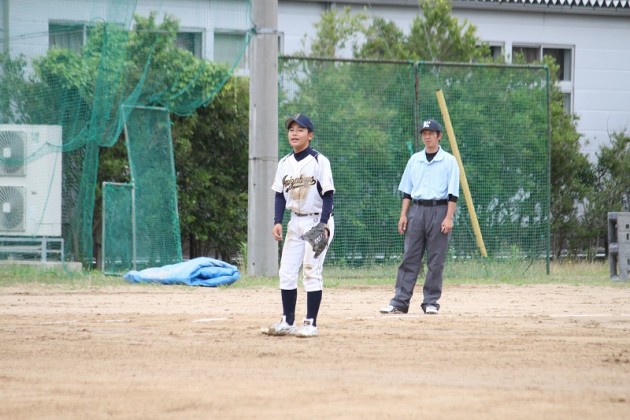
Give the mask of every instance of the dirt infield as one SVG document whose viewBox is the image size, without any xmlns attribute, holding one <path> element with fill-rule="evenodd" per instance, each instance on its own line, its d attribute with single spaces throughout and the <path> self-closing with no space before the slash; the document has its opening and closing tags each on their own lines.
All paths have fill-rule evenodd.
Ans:
<svg viewBox="0 0 630 420">
<path fill-rule="evenodd" d="M 439 316 L 421 315 L 418 299 L 407 316 L 379 315 L 378 308 L 387 304 L 392 292 L 391 287 L 339 288 L 325 290 L 319 321 L 320 336 L 313 338 L 271 337 L 260 334 L 260 327 L 274 322 L 280 315 L 279 292 L 273 288 L 190 288 L 175 286 L 123 286 L 78 290 L 36 286 L 0 288 L 0 418 L 7 419 L 346 419 L 430 418 L 453 419 L 630 419 L 630 287 L 602 287 L 555 285 L 517 286 L 450 286 L 446 287 Z M 297 316 L 304 317 L 305 294 L 300 290 Z"/>
</svg>

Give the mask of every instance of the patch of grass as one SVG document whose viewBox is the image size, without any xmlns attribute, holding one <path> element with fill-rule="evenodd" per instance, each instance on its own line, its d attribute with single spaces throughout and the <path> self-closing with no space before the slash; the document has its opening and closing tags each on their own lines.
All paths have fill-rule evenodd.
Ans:
<svg viewBox="0 0 630 420">
<path fill-rule="evenodd" d="M 574 262 L 568 261 L 552 263 L 547 275 L 545 262 L 528 263 L 520 261 L 483 263 L 479 262 L 458 262 L 448 261 L 445 270 L 445 284 L 478 284 L 482 285 L 503 284 L 519 285 L 542 284 L 593 285 L 599 286 L 630 287 L 630 281 L 611 281 L 608 262 Z M 120 276 L 106 275 L 97 270 L 77 271 L 62 268 L 45 268 L 34 266 L 0 264 L 0 287 L 32 284 L 54 286 L 77 289 L 123 285 L 131 285 Z M 329 288 L 375 286 L 394 286 L 398 266 L 390 264 L 365 267 L 325 267 L 324 272 L 325 287 Z M 226 287 L 246 288 L 261 287 L 279 288 L 278 277 L 249 277 L 243 270 L 238 281 Z M 159 283 L 137 284 L 137 286 L 160 287 Z M 424 274 L 420 274 L 418 281 L 419 286 L 424 280 Z"/>
<path fill-rule="evenodd" d="M 458 263 L 451 263 L 445 271 L 445 278 L 449 283 L 460 284 L 511 284 L 515 285 L 536 284 L 578 284 L 605 285 L 624 284 L 624 282 L 613 282 L 610 277 L 608 262 L 579 262 L 573 261 L 551 262 L 548 273 L 545 261 L 516 260 L 498 261 L 494 260 Z"/>
<path fill-rule="evenodd" d="M 447 262 L 445 270 L 445 284 L 506 284 L 517 285 L 540 284 L 594 285 L 601 286 L 630 287 L 630 281 L 611 281 L 608 262 L 578 262 L 564 261 L 550 264 L 550 274 L 546 273 L 546 265 L 543 261 L 533 263 L 520 260 L 495 262 Z M 376 266 L 351 268 L 328 267 L 324 268 L 324 277 L 325 287 L 331 288 L 340 287 L 353 287 L 381 285 L 394 286 L 397 272 L 398 265 L 374 265 Z M 241 279 L 229 287 L 278 287 L 278 280 L 277 276 L 271 278 L 267 277 L 249 277 L 242 274 Z M 420 285 L 424 280 L 424 274 L 420 274 L 418 281 Z"/>
<path fill-rule="evenodd" d="M 107 276 L 98 271 L 91 270 L 87 271 L 81 271 L 66 269 L 62 266 L 56 267 L 40 267 L 36 265 L 10 264 L 2 264 L 0 267 L 0 287 L 4 287 L 20 285 L 58 285 L 74 289 L 86 288 L 112 285 L 125 283 L 123 278 Z"/>
</svg>

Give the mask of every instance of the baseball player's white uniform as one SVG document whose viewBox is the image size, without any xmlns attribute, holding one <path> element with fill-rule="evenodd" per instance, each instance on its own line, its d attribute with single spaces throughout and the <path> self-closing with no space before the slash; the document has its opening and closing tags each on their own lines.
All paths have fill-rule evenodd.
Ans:
<svg viewBox="0 0 630 420">
<path fill-rule="evenodd" d="M 280 159 L 272 188 L 275 192 L 283 194 L 286 201 L 286 209 L 291 212 L 283 247 L 283 255 L 279 272 L 281 289 L 296 289 L 300 267 L 303 266 L 303 280 L 304 288 L 307 292 L 323 290 L 322 268 L 328 248 L 315 258 L 311 245 L 300 237 L 315 225 L 319 223 L 323 208 L 322 195 L 329 191 L 334 191 L 334 186 L 330 162 L 324 155 L 309 147 L 306 151 L 307 156 L 298 160 L 293 152 Z M 334 219 L 331 214 L 326 225 L 329 231 L 329 245 L 334 235 Z"/>
</svg>

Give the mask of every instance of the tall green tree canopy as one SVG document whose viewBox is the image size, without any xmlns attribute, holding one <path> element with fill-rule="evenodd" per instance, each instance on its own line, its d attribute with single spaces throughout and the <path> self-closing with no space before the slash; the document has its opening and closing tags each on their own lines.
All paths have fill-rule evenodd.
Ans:
<svg viewBox="0 0 630 420">
<path fill-rule="evenodd" d="M 330 157 L 339 180 L 337 208 L 351 227 L 339 229 L 338 239 L 332 245 L 340 254 L 382 252 L 385 246 L 396 249 L 397 233 L 375 242 L 387 234 L 400 212 L 397 187 L 401 173 L 410 154 L 423 148 L 417 136 L 417 119 L 429 116 L 441 119 L 435 91 L 443 89 L 456 124 L 460 149 L 465 159 L 477 210 L 487 235 L 487 246 L 496 253 L 513 247 L 524 254 L 538 256 L 545 251 L 548 221 L 548 189 L 539 186 L 548 180 L 548 142 L 547 71 L 543 68 L 480 66 L 470 66 L 471 61 L 491 60 L 488 48 L 476 35 L 475 28 L 450 16 L 450 2 L 439 0 L 421 2 L 422 13 L 414 18 L 408 36 L 394 24 L 381 18 L 332 9 L 323 14 L 311 54 L 318 57 L 328 54 L 340 55 L 350 47 L 354 58 L 382 61 L 378 63 L 366 62 L 287 61 L 285 70 L 299 87 L 281 99 L 282 110 L 312 110 L 320 128 L 316 136 L 326 136 L 323 143 L 314 143 Z M 454 253 L 461 256 L 477 253 L 470 229 L 462 229 L 453 243 Z M 347 139 L 352 147 L 339 149 L 336 139 Z M 468 214 L 463 208 L 459 216 L 468 224 Z M 353 232 L 353 238 L 340 238 L 345 230 Z M 441 146 L 450 149 L 448 141 L 444 140 Z M 340 249 L 344 242 L 348 249 Z"/>
<path fill-rule="evenodd" d="M 220 173 L 221 162 L 243 162 L 234 157 L 227 159 L 224 154 L 242 156 L 243 150 L 228 150 L 231 145 L 242 147 L 247 111 L 247 98 L 241 82 L 230 85 L 219 108 L 203 107 L 212 100 L 231 76 L 227 65 L 202 60 L 174 45 L 180 23 L 168 15 L 158 22 L 157 14 L 151 13 L 148 17 L 136 16 L 133 30 L 127 31 L 120 25 L 108 22 L 95 24 L 88 33 L 86 44 L 81 50 L 50 48 L 45 55 L 33 60 L 33 74 L 27 79 L 23 71 L 25 63 L 2 56 L 3 77 L 11 76 L 16 82 L 9 85 L 1 84 L 2 88 L 12 86 L 10 93 L 0 99 L 1 114 L 13 122 L 36 124 L 60 124 L 63 128 L 64 174 L 63 200 L 67 223 L 63 229 L 67 241 L 73 248 L 66 253 L 71 258 L 92 262 L 92 243 L 96 248 L 100 240 L 100 187 L 102 182 L 130 182 L 130 171 L 122 130 L 126 109 L 136 106 L 165 108 L 173 115 L 183 116 L 174 121 L 173 132 L 178 187 L 188 195 L 180 199 L 181 232 L 208 241 L 208 246 L 227 258 L 235 256 L 242 241 L 243 215 L 229 209 L 235 204 L 240 210 L 246 188 L 242 173 L 246 171 L 246 160 L 242 172 L 228 176 Z M 185 188 L 192 182 L 186 178 L 199 176 L 203 188 Z M 208 203 L 207 191 L 213 191 L 216 203 Z M 220 116 L 222 111 L 237 110 L 230 118 Z M 233 226 L 233 229 L 221 229 L 216 226 Z M 223 152 L 218 154 L 224 144 L 229 147 Z M 190 122 L 182 117 L 191 115 Z M 230 193 L 221 196 L 223 189 Z"/>
<path fill-rule="evenodd" d="M 489 47 L 476 34 L 476 28 L 465 20 L 461 22 L 455 17 L 451 16 L 452 8 L 450 0 L 420 0 L 419 4 L 422 13 L 414 17 L 407 35 L 392 22 L 376 16 L 370 18 L 367 13 L 353 13 L 348 7 L 342 10 L 332 9 L 325 11 L 316 25 L 316 35 L 311 45 L 311 56 L 316 57 L 338 58 L 347 48 L 351 49 L 353 58 L 376 59 L 466 62 L 488 60 L 490 56 Z"/>
</svg>

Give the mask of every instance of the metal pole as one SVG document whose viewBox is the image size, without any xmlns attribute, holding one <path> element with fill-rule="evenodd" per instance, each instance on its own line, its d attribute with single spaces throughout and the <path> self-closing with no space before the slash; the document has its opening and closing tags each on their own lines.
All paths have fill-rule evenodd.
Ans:
<svg viewBox="0 0 630 420">
<path fill-rule="evenodd" d="M 2 52 L 6 54 L 10 53 L 10 31 L 9 24 L 10 20 L 9 16 L 10 10 L 9 4 L 9 0 L 1 2 L 0 7 L 3 9 L 0 13 L 2 16 L 2 33 L 1 37 L 2 41 Z"/>
<path fill-rule="evenodd" d="M 250 43 L 250 64 L 249 164 L 248 213 L 247 269 L 250 276 L 276 276 L 278 269 L 278 244 L 272 237 L 274 194 L 271 188 L 277 165 L 278 157 L 278 61 L 277 0 L 253 0 L 252 5 L 252 18 L 255 28 L 255 33 Z"/>
</svg>

